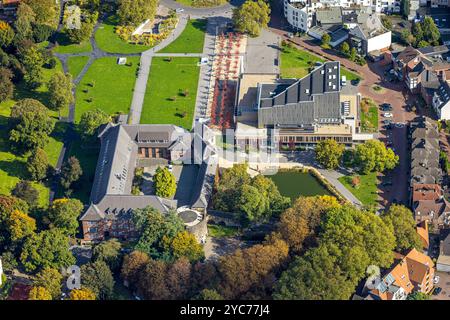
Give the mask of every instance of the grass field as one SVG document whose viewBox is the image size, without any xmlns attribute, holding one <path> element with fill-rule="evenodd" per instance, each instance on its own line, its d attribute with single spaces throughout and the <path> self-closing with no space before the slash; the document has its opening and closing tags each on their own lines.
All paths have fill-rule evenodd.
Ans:
<svg viewBox="0 0 450 320">
<path fill-rule="evenodd" d="M 314 66 L 316 62 L 325 62 L 326 60 L 322 58 L 303 50 L 300 50 L 294 47 L 283 46 L 281 54 L 281 74 L 282 78 L 301 78 L 305 76 L 309 73 L 309 68 Z M 346 76 L 347 80 L 351 81 L 357 79 L 361 79 L 361 77 L 354 73 L 346 69 L 341 67 L 341 76 L 344 75 Z"/>
<path fill-rule="evenodd" d="M 83 53 L 90 52 L 92 51 L 92 47 L 89 40 L 86 41 L 81 43 L 82 44 L 71 43 L 70 39 L 67 37 L 65 33 L 59 33 L 56 38 L 56 42 L 59 44 L 55 47 L 54 52 L 62 54 L 70 54 Z"/>
<path fill-rule="evenodd" d="M 0 194 L 9 195 L 11 191 L 21 179 L 27 179 L 26 163 L 29 155 L 16 155 L 11 150 L 9 140 L 8 141 L 9 134 L 6 126 L 10 115 L 10 109 L 14 103 L 9 103 L 7 104 L 2 104 L 0 111 Z M 63 128 L 58 125 L 51 137 L 49 142 L 44 149 L 46 151 L 49 161 L 52 166 L 56 165 L 63 143 L 61 137 Z M 49 195 L 49 190 L 43 183 L 33 183 L 34 187 L 39 191 L 39 204 L 42 208 L 48 205 Z"/>
<path fill-rule="evenodd" d="M 144 101 L 140 122 L 144 124 L 173 124 L 184 127 L 191 130 L 198 84 L 199 71 L 198 58 L 182 57 L 172 58 L 167 62 L 168 58 L 158 57 L 154 57 L 152 61 L 151 70 Z M 183 92 L 187 90 L 188 95 L 184 96 Z"/>
<path fill-rule="evenodd" d="M 122 40 L 115 32 L 115 28 L 118 24 L 118 18 L 115 16 L 110 16 L 100 25 L 95 35 L 95 39 L 99 48 L 106 52 L 115 53 L 139 53 L 147 50 L 150 48 L 149 46 L 130 44 Z"/>
<path fill-rule="evenodd" d="M 217 238 L 227 237 L 231 237 L 235 236 L 239 234 L 239 232 L 238 228 L 219 225 L 216 225 L 208 224 L 208 232 L 209 236 Z"/>
<path fill-rule="evenodd" d="M 360 178 L 360 185 L 356 188 L 352 186 L 352 178 L 355 176 L 344 176 L 338 179 L 353 195 L 361 201 L 363 205 L 371 206 L 376 204 L 378 195 L 377 194 L 377 185 L 378 181 L 377 177 L 377 173 L 370 173 L 366 175 L 358 175 Z"/>
<path fill-rule="evenodd" d="M 363 99 L 361 103 L 361 120 L 362 130 L 365 132 L 377 132 L 378 130 L 378 108 L 376 104 L 371 100 Z M 366 109 L 368 110 L 363 110 Z"/>
<path fill-rule="evenodd" d="M 90 67 L 80 83 L 76 89 L 76 96 L 75 121 L 78 122 L 85 111 L 98 108 L 109 114 L 121 111 L 127 113 L 130 108 L 139 60 L 139 57 L 128 57 L 127 61 L 132 63 L 132 66 L 118 65 L 116 57 L 105 57 L 96 60 Z M 88 99 L 92 99 L 91 103 Z"/>
<path fill-rule="evenodd" d="M 74 57 L 69 57 L 68 60 L 68 67 L 69 71 L 74 79 L 77 77 L 82 70 L 84 66 L 85 66 L 89 59 L 89 57 L 85 56 L 76 56 Z"/>
<path fill-rule="evenodd" d="M 169 45 L 163 49 L 158 52 L 160 53 L 202 53 L 204 44 L 206 25 L 206 20 L 200 19 L 189 20 L 189 21 L 186 27 L 179 37 L 173 42 Z"/>
</svg>

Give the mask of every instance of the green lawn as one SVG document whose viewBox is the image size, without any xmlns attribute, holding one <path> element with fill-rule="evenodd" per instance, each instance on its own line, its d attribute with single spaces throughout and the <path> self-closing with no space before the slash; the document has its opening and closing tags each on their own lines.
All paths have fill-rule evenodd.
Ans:
<svg viewBox="0 0 450 320">
<path fill-rule="evenodd" d="M 122 40 L 115 32 L 115 28 L 118 23 L 118 18 L 115 16 L 110 16 L 100 25 L 95 35 L 95 39 L 99 47 L 104 51 L 112 53 L 139 53 L 147 50 L 150 48 L 149 46 L 130 44 Z"/>
<path fill-rule="evenodd" d="M 96 164 L 97 162 L 99 150 L 99 144 L 87 146 L 79 139 L 77 140 L 73 142 L 69 151 L 69 156 L 75 156 L 80 162 L 83 172 L 83 174 L 73 191 L 71 197 L 76 198 L 83 202 L 84 204 L 88 204 L 93 181 L 94 180 Z"/>
<path fill-rule="evenodd" d="M 92 47 L 89 40 L 85 41 L 80 44 L 72 43 L 65 33 L 59 33 L 56 38 L 56 42 L 59 44 L 55 47 L 54 52 L 62 54 L 70 54 L 83 53 L 90 52 L 92 51 Z"/>
<path fill-rule="evenodd" d="M 227 237 L 231 237 L 236 236 L 239 232 L 238 228 L 219 225 L 215 225 L 209 224 L 208 227 L 208 235 L 212 237 L 218 238 Z"/>
<path fill-rule="evenodd" d="M 226 0 L 176 0 L 176 2 L 180 3 L 187 6 L 200 8 L 209 7 L 221 6 L 227 2 Z"/>
<path fill-rule="evenodd" d="M 69 57 L 68 60 L 68 67 L 69 71 L 74 79 L 77 77 L 82 70 L 84 66 L 85 66 L 89 59 L 89 57 L 85 56 L 76 56 L 74 57 Z"/>
<path fill-rule="evenodd" d="M 377 204 L 377 181 L 378 183 L 377 177 L 377 173 L 372 173 L 365 175 L 358 175 L 360 178 L 360 184 L 356 189 L 352 185 L 352 178 L 355 176 L 344 176 L 338 179 L 353 195 L 361 201 L 363 205 L 371 206 Z"/>
<path fill-rule="evenodd" d="M 168 62 L 168 58 L 158 57 L 153 57 L 150 75 L 144 100 L 144 104 L 141 116 L 140 122 L 146 124 L 174 124 L 183 127 L 187 129 L 191 129 L 193 120 L 198 83 L 199 72 L 200 68 L 197 64 L 199 60 L 198 58 L 184 57 L 171 58 Z M 184 90 L 188 90 L 188 96 L 183 96 Z"/>
<path fill-rule="evenodd" d="M 377 132 L 378 130 L 378 108 L 376 104 L 372 101 L 371 101 L 364 99 L 361 103 L 362 106 L 364 102 L 368 104 L 368 112 L 364 112 L 363 108 L 361 108 L 361 118 L 362 130 L 365 132 Z"/>
<path fill-rule="evenodd" d="M 16 155 L 11 150 L 8 138 L 9 134 L 6 126 L 10 113 L 10 109 L 14 103 L 11 102 L 2 104 L 0 111 L 0 194 L 9 195 L 11 191 L 20 180 L 28 178 L 26 168 L 26 164 L 28 155 Z M 61 138 L 63 128 L 57 123 L 57 127 L 52 135 L 49 142 L 44 149 L 48 155 L 49 161 L 52 166 L 56 165 L 63 143 Z M 39 192 L 39 204 L 42 208 L 48 205 L 49 194 L 49 190 L 43 183 L 33 183 Z"/>
<path fill-rule="evenodd" d="M 127 61 L 132 63 L 132 66 L 118 65 L 116 57 L 105 57 L 96 60 L 90 67 L 80 83 L 76 89 L 76 96 L 75 121 L 78 122 L 85 111 L 98 108 L 109 114 L 113 114 L 120 111 L 127 113 L 130 108 L 139 60 L 139 57 L 128 57 Z M 88 101 L 92 98 L 92 102 Z M 95 86 L 91 87 L 92 83 Z"/>
<path fill-rule="evenodd" d="M 159 51 L 161 53 L 202 53 L 204 44 L 206 25 L 206 20 L 200 19 L 189 20 L 189 21 L 186 27 L 179 37 L 173 42 L 170 45 Z"/>
<path fill-rule="evenodd" d="M 281 78 L 301 78 L 305 76 L 309 73 L 309 68 L 314 66 L 316 62 L 325 62 L 326 60 L 318 56 L 312 54 L 304 50 L 300 50 L 294 47 L 283 46 L 280 59 L 281 59 Z M 341 74 L 346 76 L 347 80 L 351 81 L 355 79 L 361 79 L 361 77 L 354 73 L 346 69 L 341 67 Z"/>
</svg>

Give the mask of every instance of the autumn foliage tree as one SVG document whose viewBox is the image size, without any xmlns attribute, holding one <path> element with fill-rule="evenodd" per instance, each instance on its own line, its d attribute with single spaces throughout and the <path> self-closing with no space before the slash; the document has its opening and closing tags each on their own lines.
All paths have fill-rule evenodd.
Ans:
<svg viewBox="0 0 450 320">
<path fill-rule="evenodd" d="M 234 9 L 233 14 L 233 21 L 235 25 L 236 30 L 243 33 L 247 33 L 251 36 L 255 37 L 258 36 L 263 28 L 266 28 L 270 20 L 270 13 L 271 11 L 268 2 L 261 0 L 247 0 L 239 7 Z"/>
<path fill-rule="evenodd" d="M 85 288 L 80 288 L 82 289 L 74 289 L 70 291 L 69 298 L 71 300 L 96 300 L 95 294 L 89 289 Z"/>
<path fill-rule="evenodd" d="M 170 248 L 172 252 L 173 257 L 176 259 L 183 257 L 185 257 L 191 262 L 197 261 L 203 259 L 204 257 L 203 247 L 197 240 L 193 234 L 187 231 L 182 231 L 177 234 L 173 239 L 170 244 Z"/>
<path fill-rule="evenodd" d="M 7 22 L 0 20 L 0 47 L 8 47 L 11 43 L 13 41 L 14 37 L 15 34 L 13 29 Z"/>
<path fill-rule="evenodd" d="M 165 198 L 170 198 L 175 194 L 176 190 L 176 180 L 174 175 L 169 171 L 167 167 L 158 167 L 153 177 L 155 192 L 157 196 Z"/>
<path fill-rule="evenodd" d="M 340 144 L 333 139 L 326 139 L 328 140 L 323 140 L 318 143 L 317 144 L 315 151 L 316 156 L 316 160 L 327 169 L 336 169 L 339 165 L 345 148 L 343 144 Z"/>
<path fill-rule="evenodd" d="M 52 300 L 52 297 L 50 293 L 46 288 L 42 287 L 32 287 L 29 293 L 29 300 Z"/>
</svg>

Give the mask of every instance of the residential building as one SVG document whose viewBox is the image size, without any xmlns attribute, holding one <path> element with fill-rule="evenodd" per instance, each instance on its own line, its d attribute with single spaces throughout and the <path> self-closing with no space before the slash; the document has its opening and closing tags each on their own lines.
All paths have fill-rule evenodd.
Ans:
<svg viewBox="0 0 450 320">
<path fill-rule="evenodd" d="M 242 74 L 239 80 L 239 88 L 236 99 L 236 130 L 235 135 L 236 143 L 243 148 L 248 145 L 258 145 L 265 144 L 270 137 L 272 143 L 277 143 L 283 147 L 295 145 L 314 146 L 317 142 L 327 139 L 334 139 L 339 142 L 350 146 L 373 138 L 373 134 L 363 134 L 360 129 L 359 110 L 360 97 L 356 87 L 349 83 L 344 86 L 341 85 L 340 62 L 327 62 L 316 67 L 311 73 L 300 79 L 279 79 L 274 75 L 256 75 Z"/>
<path fill-rule="evenodd" d="M 412 191 L 415 184 L 441 184 L 442 180 L 442 171 L 440 167 L 439 156 L 440 149 L 439 144 L 439 135 L 436 123 L 430 119 L 425 117 L 419 117 L 410 123 L 410 130 L 409 134 L 411 142 L 411 167 L 410 186 Z"/>
<path fill-rule="evenodd" d="M 428 294 L 433 290 L 434 284 L 434 275 L 435 273 L 434 264 L 430 257 L 422 253 L 415 249 L 412 249 L 404 256 L 398 253 L 395 254 L 395 261 L 393 267 L 385 273 L 383 277 L 375 282 L 373 286 L 374 288 L 370 291 L 370 295 L 377 300 L 405 300 L 410 293 L 415 292 L 420 292 Z"/>
<path fill-rule="evenodd" d="M 194 135 L 179 127 L 172 125 L 117 125 L 109 124 L 100 130 L 99 137 L 101 141 L 101 146 L 94 180 L 92 188 L 89 206 L 80 219 L 82 226 L 85 242 L 96 242 L 111 237 L 124 239 L 135 238 L 137 234 L 132 221 L 133 210 L 150 206 L 163 213 L 176 209 L 190 231 L 195 231 L 198 239 L 202 238 L 206 232 L 206 210 L 211 193 L 216 166 L 213 142 L 213 136 L 207 127 L 196 122 Z M 168 164 L 168 162 L 185 166 L 196 166 L 196 177 L 192 177 L 192 188 L 184 198 L 183 204 L 177 198 L 169 199 L 162 198 L 152 194 L 133 195 L 131 191 L 136 168 L 145 168 Z"/>
<path fill-rule="evenodd" d="M 436 263 L 436 267 L 437 271 L 446 272 L 450 272 L 450 229 L 442 229 L 440 232 L 440 241 L 439 256 Z"/>
</svg>

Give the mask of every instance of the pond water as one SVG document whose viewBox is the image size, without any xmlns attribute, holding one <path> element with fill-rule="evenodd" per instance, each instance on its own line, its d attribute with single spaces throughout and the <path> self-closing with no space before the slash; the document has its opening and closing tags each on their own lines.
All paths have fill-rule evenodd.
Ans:
<svg viewBox="0 0 450 320">
<path fill-rule="evenodd" d="M 267 177 L 273 180 L 282 195 L 289 197 L 293 200 L 300 196 L 332 195 L 314 176 L 309 173 L 296 172 L 292 171 L 290 172 L 279 172 L 274 175 L 268 175 Z"/>
</svg>

